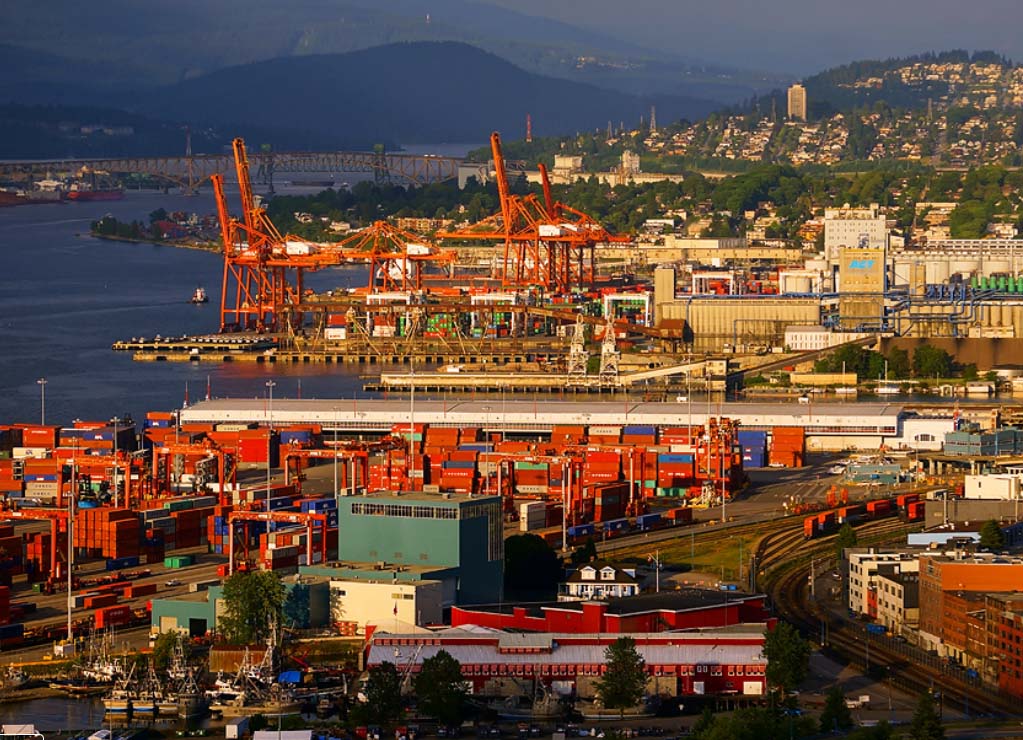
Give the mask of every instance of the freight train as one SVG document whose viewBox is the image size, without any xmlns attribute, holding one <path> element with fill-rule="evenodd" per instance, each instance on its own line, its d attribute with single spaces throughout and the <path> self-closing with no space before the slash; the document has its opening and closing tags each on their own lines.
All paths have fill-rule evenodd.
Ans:
<svg viewBox="0 0 1023 740">
<path fill-rule="evenodd" d="M 899 516 L 906 521 L 921 521 L 924 516 L 924 503 L 921 499 L 921 494 L 914 493 L 885 498 L 875 499 L 859 504 L 851 504 L 814 514 L 804 519 L 803 532 L 806 539 L 825 536 L 834 532 L 842 525 L 846 523 L 854 525 L 860 522 L 895 516 Z"/>
<path fill-rule="evenodd" d="M 620 518 L 597 523 L 579 524 L 565 528 L 565 536 L 569 545 L 581 545 L 589 539 L 604 540 L 629 534 L 645 532 L 677 526 L 689 525 L 693 523 L 693 507 L 677 507 L 660 512 L 648 513 L 633 517 Z M 562 540 L 562 528 L 549 528 L 535 533 L 540 536 L 552 547 L 560 547 Z"/>
</svg>

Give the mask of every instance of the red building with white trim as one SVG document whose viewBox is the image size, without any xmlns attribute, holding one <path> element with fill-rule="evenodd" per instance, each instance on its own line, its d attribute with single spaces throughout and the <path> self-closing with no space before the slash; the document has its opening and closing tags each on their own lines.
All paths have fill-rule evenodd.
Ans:
<svg viewBox="0 0 1023 740">
<path fill-rule="evenodd" d="M 692 589 L 595 601 L 569 601 L 522 605 L 453 606 L 451 612 L 451 626 L 477 625 L 496 629 L 535 632 L 568 633 L 655 633 L 669 630 L 715 628 L 748 623 L 767 623 L 772 629 L 775 621 L 766 608 L 764 595 Z"/>
<path fill-rule="evenodd" d="M 593 696 L 593 683 L 605 670 L 605 649 L 619 637 L 615 634 L 549 633 L 526 634 L 503 632 L 474 625 L 413 634 L 374 633 L 368 644 L 366 668 L 386 662 L 409 667 L 415 674 L 424 661 L 444 649 L 460 663 L 463 675 L 472 685 L 474 693 L 493 696 L 507 695 L 509 686 L 539 682 L 561 693 L 574 693 L 581 697 Z M 728 630 L 632 634 L 637 650 L 644 659 L 649 678 L 647 691 L 665 696 L 718 695 L 760 696 L 766 692 L 766 660 L 763 656 L 764 633 L 762 625 L 746 625 Z"/>
</svg>

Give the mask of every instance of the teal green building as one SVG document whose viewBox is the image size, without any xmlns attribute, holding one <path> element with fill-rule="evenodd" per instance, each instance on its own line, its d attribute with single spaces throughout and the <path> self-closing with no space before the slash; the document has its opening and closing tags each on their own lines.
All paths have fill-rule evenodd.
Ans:
<svg viewBox="0 0 1023 740">
<path fill-rule="evenodd" d="M 152 600 L 151 626 L 153 632 L 179 631 L 193 637 L 202 636 L 217 629 L 217 618 L 223 611 L 223 586 L 212 586 L 207 590 L 178 597 Z M 296 588 L 302 589 L 298 592 L 301 603 L 299 609 L 308 619 L 308 624 L 295 626 L 316 628 L 330 626 L 330 600 L 328 579 L 303 579 L 303 583 L 296 583 L 289 578 L 284 581 L 288 599 Z"/>
<path fill-rule="evenodd" d="M 344 562 L 380 563 L 387 567 L 391 565 L 455 569 L 455 602 L 462 605 L 498 602 L 502 600 L 504 546 L 502 501 L 500 496 L 471 497 L 411 492 L 407 493 L 379 493 L 341 499 L 339 511 L 339 559 Z"/>
</svg>

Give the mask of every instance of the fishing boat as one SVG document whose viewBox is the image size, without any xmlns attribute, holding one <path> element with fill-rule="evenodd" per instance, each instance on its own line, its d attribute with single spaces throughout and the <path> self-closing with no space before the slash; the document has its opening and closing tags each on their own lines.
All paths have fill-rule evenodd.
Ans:
<svg viewBox="0 0 1023 740">
<path fill-rule="evenodd" d="M 208 302 L 208 296 L 204 288 L 200 286 L 196 288 L 190 300 L 191 303 L 196 304 L 204 304 Z"/>
<path fill-rule="evenodd" d="M 30 676 L 23 670 L 15 666 L 11 665 L 7 670 L 0 678 L 0 687 L 5 690 L 11 690 L 23 687 L 30 681 Z"/>
</svg>

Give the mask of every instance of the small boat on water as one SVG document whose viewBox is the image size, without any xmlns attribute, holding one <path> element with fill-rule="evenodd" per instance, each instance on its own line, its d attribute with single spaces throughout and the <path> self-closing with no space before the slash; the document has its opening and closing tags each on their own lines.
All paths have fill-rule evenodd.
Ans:
<svg viewBox="0 0 1023 740">
<path fill-rule="evenodd" d="M 208 296 L 204 288 L 200 286 L 196 288 L 190 300 L 191 303 L 196 304 L 203 304 L 208 302 Z"/>
</svg>

